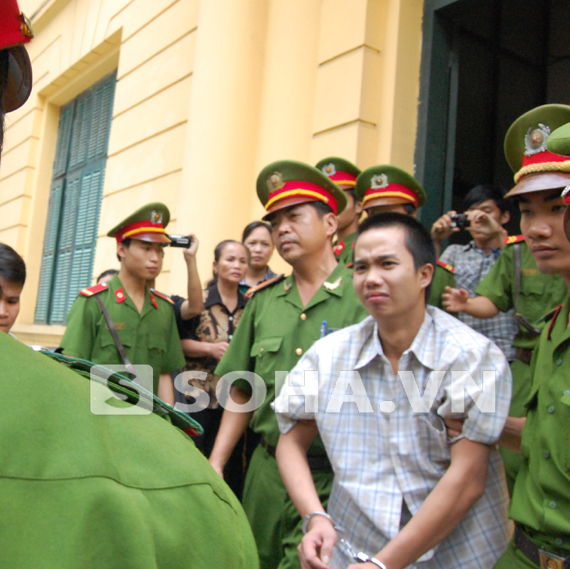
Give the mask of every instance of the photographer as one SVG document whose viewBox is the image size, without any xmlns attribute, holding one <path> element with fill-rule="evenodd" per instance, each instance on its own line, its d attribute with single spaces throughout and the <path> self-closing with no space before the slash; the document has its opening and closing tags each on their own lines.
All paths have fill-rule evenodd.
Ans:
<svg viewBox="0 0 570 569">
<path fill-rule="evenodd" d="M 470 233 L 472 238 L 468 245 L 449 245 L 441 256 L 441 261 L 455 267 L 456 288 L 468 291 L 470 297 L 474 297 L 476 288 L 494 264 L 504 246 L 507 233 L 503 226 L 510 220 L 509 204 L 500 188 L 486 185 L 479 185 L 470 190 L 464 200 L 465 214 L 457 214 L 452 210 L 433 223 L 431 233 L 439 253 L 441 242 L 452 234 L 464 229 Z M 458 313 L 459 319 L 497 344 L 510 362 L 515 358 L 515 349 L 512 345 L 513 339 L 517 331 L 517 325 L 512 310 L 487 319 L 480 319 L 463 312 Z"/>
</svg>

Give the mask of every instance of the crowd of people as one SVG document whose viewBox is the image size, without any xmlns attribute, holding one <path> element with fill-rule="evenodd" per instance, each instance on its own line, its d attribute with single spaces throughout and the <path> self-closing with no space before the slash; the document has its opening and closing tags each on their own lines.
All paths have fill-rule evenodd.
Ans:
<svg viewBox="0 0 570 569">
<path fill-rule="evenodd" d="M 0 556 L 5 567 L 225 567 L 249 569 L 403 568 L 570 568 L 570 378 L 565 364 L 570 356 L 568 291 L 570 278 L 570 105 L 544 105 L 519 116 L 505 135 L 505 153 L 516 183 L 507 193 L 500 187 L 479 184 L 465 195 L 463 212 L 448 211 L 428 229 L 416 218 L 429 197 L 412 174 L 392 165 L 377 165 L 362 171 L 345 158 L 326 157 L 314 166 L 290 160 L 272 162 L 259 173 L 256 190 L 266 215 L 244 227 L 241 241 L 224 238 L 212 253 L 212 279 L 203 287 L 198 271 L 199 235 L 182 236 L 188 286 L 184 296 L 170 296 L 154 289 L 167 246 L 180 244 L 166 231 L 171 215 L 166 205 L 155 201 L 132 212 L 106 234 L 116 240 L 118 269 L 108 269 L 78 295 L 69 313 L 57 360 L 31 350 L 11 335 L 27 273 L 23 258 L 10 246 L 0 243 L 0 362 L 8 380 L 2 385 L 0 501 L 5 521 L 0 528 Z M 31 66 L 24 47 L 32 31 L 14 0 L 0 0 L 9 35 L 0 25 L 0 96 L 2 115 L 23 105 L 31 89 Z M 131 416 L 135 403 L 112 397 L 107 414 L 92 413 L 93 390 L 83 372 L 121 366 L 123 395 L 143 386 L 157 398 L 147 413 Z M 508 235 L 506 228 L 514 206 L 521 210 L 521 235 Z M 268 267 L 274 251 L 292 268 L 289 275 L 276 274 Z M 450 235 L 469 232 L 468 244 L 443 246 Z M 194 427 L 183 434 L 174 419 L 183 412 Z"/>
</svg>

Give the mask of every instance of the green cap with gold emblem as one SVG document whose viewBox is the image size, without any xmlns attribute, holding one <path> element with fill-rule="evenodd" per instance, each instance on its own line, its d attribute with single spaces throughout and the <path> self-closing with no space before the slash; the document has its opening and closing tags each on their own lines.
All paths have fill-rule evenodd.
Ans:
<svg viewBox="0 0 570 569">
<path fill-rule="evenodd" d="M 570 158 L 560 154 L 548 143 L 552 132 L 570 121 L 570 106 L 557 104 L 550 104 L 537 107 L 519 117 L 510 127 L 506 134 L 504 144 L 505 157 L 514 174 L 515 186 L 508 193 L 506 197 L 537 191 L 547 190 L 564 187 L 570 183 Z"/>
<path fill-rule="evenodd" d="M 365 210 L 373 207 L 385 205 L 412 204 L 417 209 L 423 205 L 427 199 L 425 191 L 415 178 L 400 168 L 390 165 L 379 165 L 367 169 L 358 176 L 356 188 L 356 198 L 362 202 Z"/>
<path fill-rule="evenodd" d="M 347 199 L 343 191 L 321 171 L 305 163 L 288 160 L 282 160 L 270 164 L 263 169 L 257 178 L 257 195 L 268 213 L 264 219 L 270 214 L 280 209 L 307 202 L 319 201 L 328 205 L 335 214 L 341 213 L 346 206 Z"/>
<path fill-rule="evenodd" d="M 107 236 L 116 238 L 117 242 L 120 243 L 129 238 L 150 242 L 163 243 L 169 244 L 171 241 L 165 230 L 170 220 L 170 213 L 166 205 L 158 202 L 154 202 L 146 205 L 138 209 L 108 232 Z"/>
<path fill-rule="evenodd" d="M 344 190 L 350 190 L 355 188 L 356 184 L 356 180 L 361 171 L 353 164 L 347 160 L 337 157 L 328 157 L 318 162 L 315 167 L 323 172 L 327 176 L 340 188 Z"/>
</svg>

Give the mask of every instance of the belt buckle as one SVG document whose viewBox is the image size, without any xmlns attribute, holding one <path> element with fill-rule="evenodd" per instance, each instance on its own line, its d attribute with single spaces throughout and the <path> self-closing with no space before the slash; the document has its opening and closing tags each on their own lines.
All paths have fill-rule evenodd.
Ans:
<svg viewBox="0 0 570 569">
<path fill-rule="evenodd" d="M 564 564 L 565 558 L 556 555 L 548 552 L 542 549 L 538 549 L 539 553 L 540 565 L 541 569 L 564 569 Z"/>
</svg>

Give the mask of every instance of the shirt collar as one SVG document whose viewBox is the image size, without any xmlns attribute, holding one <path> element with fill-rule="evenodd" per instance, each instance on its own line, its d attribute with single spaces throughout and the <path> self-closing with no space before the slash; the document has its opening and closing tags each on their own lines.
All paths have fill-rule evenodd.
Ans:
<svg viewBox="0 0 570 569">
<path fill-rule="evenodd" d="M 367 365 L 378 355 L 384 355 L 382 345 L 379 338 L 378 325 L 373 317 L 370 316 L 361 323 L 362 328 L 363 340 L 362 348 L 355 365 L 355 369 L 359 369 Z M 404 353 L 412 352 L 420 363 L 425 367 L 430 369 L 434 369 L 435 361 L 434 362 L 435 355 L 434 350 L 425 350 L 426 343 L 430 341 L 430 333 L 433 326 L 433 318 L 426 308 L 423 322 L 410 347 Z"/>
<path fill-rule="evenodd" d="M 206 298 L 204 302 L 204 308 L 206 309 L 212 306 L 216 305 L 220 305 L 225 307 L 222 300 L 216 282 L 206 289 L 207 291 Z M 248 299 L 242 294 L 238 290 L 238 300 L 236 310 L 239 308 L 244 308 L 246 304 Z"/>
<path fill-rule="evenodd" d="M 490 254 L 494 255 L 498 255 L 501 251 L 501 250 L 500 246 L 499 248 L 491 249 L 490 253 L 485 253 L 480 247 L 476 245 L 475 241 L 472 239 L 468 244 L 464 246 L 464 251 L 468 251 L 472 249 L 480 252 L 484 255 Z"/>
</svg>

